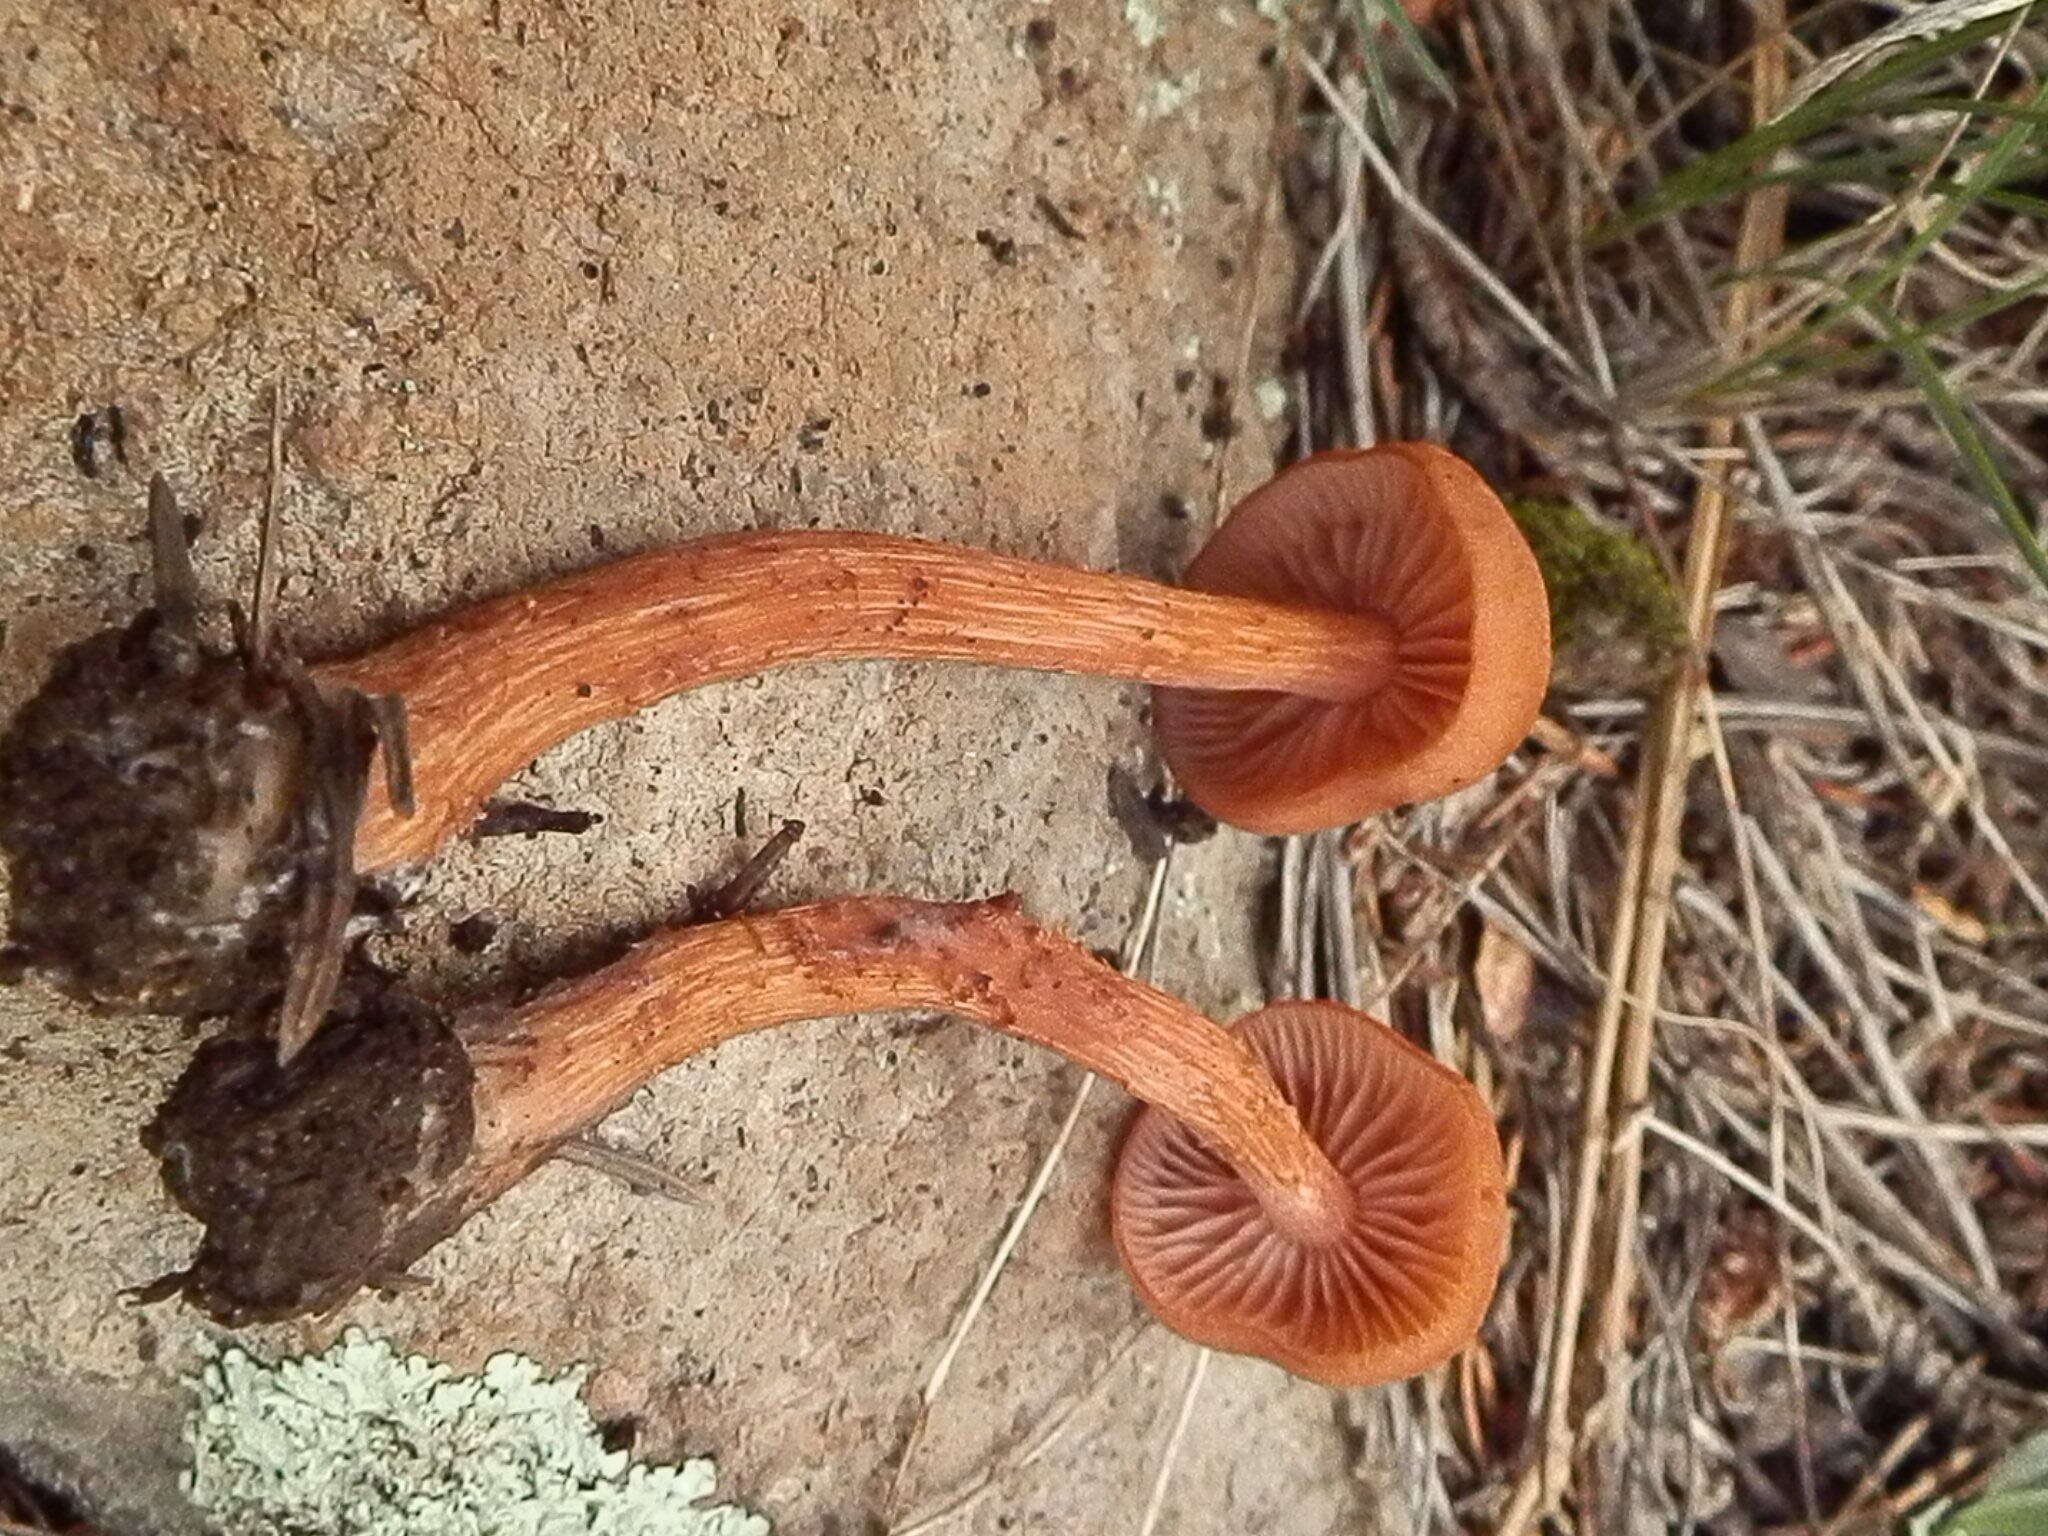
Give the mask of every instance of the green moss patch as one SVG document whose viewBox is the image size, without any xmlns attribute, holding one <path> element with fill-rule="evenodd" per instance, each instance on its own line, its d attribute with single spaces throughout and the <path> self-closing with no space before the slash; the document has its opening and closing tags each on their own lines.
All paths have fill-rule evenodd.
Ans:
<svg viewBox="0 0 2048 1536">
<path fill-rule="evenodd" d="M 1688 641 L 1679 598 L 1652 551 L 1631 533 L 1591 517 L 1569 502 L 1545 499 L 1512 499 L 1508 508 L 1532 546 L 1548 587 L 1555 653 L 1554 684 L 1567 690 L 1589 692 L 1640 692 L 1657 686 Z"/>
</svg>

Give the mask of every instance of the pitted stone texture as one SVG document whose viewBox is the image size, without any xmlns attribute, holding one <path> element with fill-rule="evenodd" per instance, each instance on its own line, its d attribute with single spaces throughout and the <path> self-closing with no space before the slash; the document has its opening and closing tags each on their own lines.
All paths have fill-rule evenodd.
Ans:
<svg viewBox="0 0 2048 1536">
<path fill-rule="evenodd" d="M 1273 452 L 1254 409 L 1228 444 L 1203 436 L 1214 377 L 1268 366 L 1291 278 L 1272 208 L 1273 25 L 1248 3 L 1130 8 L 1105 0 L 825 0 L 825 4 L 205 3 L 13 8 L 0 30 L 0 519 L 0 710 L 17 706 L 61 644 L 130 612 L 144 593 L 143 481 L 160 469 L 206 525 L 195 557 L 216 592 L 249 591 L 272 380 L 288 387 L 284 600 L 289 632 L 312 655 L 366 642 L 456 602 L 615 554 L 731 527 L 822 525 L 914 531 L 1031 555 L 1168 575 L 1185 560 L 1216 500 L 1262 478 Z M 964 1025 L 902 1018 L 821 1021 L 734 1042 L 653 1084 L 603 1131 L 699 1187 L 691 1205 L 635 1196 L 581 1167 L 549 1166 L 422 1265 L 425 1288 L 357 1301 L 328 1324 L 252 1331 L 260 1349 L 314 1346 L 348 1320 L 469 1368 L 496 1348 L 593 1362 L 600 1410 L 636 1418 L 647 1455 L 714 1448 L 733 1491 L 793 1532 L 860 1532 L 885 1511 L 925 1377 L 1079 1082 L 1064 1063 Z M 587 834 L 456 843 L 422 874 L 403 934 L 374 946 L 449 999 L 557 971 L 608 931 L 669 916 L 789 815 L 811 827 L 767 900 L 877 888 L 944 898 L 1016 889 L 1034 914 L 1112 948 L 1141 902 L 1145 875 L 1106 807 L 1106 767 L 1143 762 L 1142 689 L 930 665 L 804 667 L 706 689 L 564 745 L 507 792 L 604 815 Z M 116 1296 L 184 1262 L 193 1241 L 136 1138 L 193 1043 L 160 1021 L 95 1019 L 36 987 L 0 993 L 0 1440 L 89 1485 L 118 1531 L 174 1527 L 162 1483 L 198 1322 Z M 1099 1087 L 1045 1203 L 918 1438 L 897 1513 L 917 1511 L 994 1460 L 1105 1363 L 1137 1312 L 1103 1228 L 1104 1175 L 1124 1106 Z M 1255 1365 L 1216 1361 L 1193 1413 L 1162 1529 L 1317 1533 L 1357 1522 L 1327 1395 Z M 1136 1529 L 1193 1355 L 1156 1331 L 1137 1346 L 1059 1446 L 956 1523 L 956 1531 Z M 1251 1003 L 1260 845 L 1231 833 L 1179 856 L 1164 906 L 1158 980 L 1222 1017 Z M 76 424 L 118 404 L 129 467 Z M 496 930 L 462 953 L 448 927 L 480 915 Z"/>
</svg>

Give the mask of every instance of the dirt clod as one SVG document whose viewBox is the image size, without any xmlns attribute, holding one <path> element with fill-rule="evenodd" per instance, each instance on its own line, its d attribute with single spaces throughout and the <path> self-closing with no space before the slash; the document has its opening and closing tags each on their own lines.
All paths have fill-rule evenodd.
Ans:
<svg viewBox="0 0 2048 1536">
<path fill-rule="evenodd" d="M 176 1203 L 208 1227 L 183 1280 L 182 1291 L 195 1306 L 226 1325 L 237 1326 L 330 1308 L 383 1275 L 392 1254 L 411 1255 L 399 1233 L 420 1219 L 470 1148 L 473 1132 L 469 1057 L 442 1016 L 374 977 L 353 980 L 321 1031 L 301 1055 L 280 1070 L 271 1040 L 237 1035 L 220 1036 L 203 1046 L 143 1134 L 144 1145 L 161 1159 L 164 1185 Z"/>
<path fill-rule="evenodd" d="M 11 950 L 68 992 L 95 1005 L 190 1015 L 218 1012 L 272 988 L 280 977 L 302 872 L 318 840 L 298 807 L 304 735 L 286 692 L 253 677 L 240 661 L 192 644 L 150 610 L 124 628 L 99 632 L 63 650 L 44 686 L 0 736 L 0 847 L 11 869 Z"/>
</svg>

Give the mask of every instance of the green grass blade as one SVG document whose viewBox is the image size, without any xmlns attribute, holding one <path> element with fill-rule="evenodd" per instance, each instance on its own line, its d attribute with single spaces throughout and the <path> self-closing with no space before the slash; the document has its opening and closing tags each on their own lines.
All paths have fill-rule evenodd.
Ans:
<svg viewBox="0 0 2048 1536">
<path fill-rule="evenodd" d="M 1790 335 L 1727 371 L 1706 386 L 1708 392 L 1745 387 L 1853 311 L 1862 308 L 1896 280 L 1990 190 L 1998 186 L 2027 147 L 2036 125 L 2023 118 L 2011 121 L 1988 142 L 1975 169 L 1952 192 L 1938 197 L 1939 206 L 1921 229 L 1893 255 L 1847 285 L 1842 296 Z M 2035 90 L 2033 101 L 2048 99 L 2048 81 Z"/>
<path fill-rule="evenodd" d="M 1971 45 L 2010 30 L 2015 21 L 2011 12 L 1989 17 L 1904 48 L 1866 70 L 1836 82 L 1798 106 L 1721 147 L 1698 156 L 1662 179 L 1646 196 L 1593 234 L 1596 243 L 1617 239 L 1663 217 L 1740 193 L 1752 184 L 1757 161 L 1827 127 L 1877 108 L 1887 88 L 1906 81 Z"/>
<path fill-rule="evenodd" d="M 2000 189 L 1983 193 L 1983 201 L 1988 205 L 2009 211 L 2034 217 L 2048 218 L 2048 198 Z"/>
<path fill-rule="evenodd" d="M 1757 173 L 1748 184 L 1753 187 L 1781 183 L 1795 185 L 1848 185 L 1888 190 L 1904 185 L 1910 178 L 1903 174 L 1904 167 L 1924 167 L 1934 153 L 1943 148 L 1945 137 L 1925 136 L 1897 142 L 1893 147 L 1809 158 Z M 2005 181 L 2037 180 L 2048 165 L 2048 153 L 2036 144 L 2008 168 Z M 1952 157 L 1965 158 L 1977 147 L 1967 139 L 1951 152 Z M 1930 183 L 1933 190 L 1954 191 L 1959 184 L 1950 177 Z"/>
<path fill-rule="evenodd" d="M 2048 1491 L 2036 1489 L 1975 1499 L 1950 1513 L 1937 1529 L 1939 1536 L 2048 1536 Z"/>
<path fill-rule="evenodd" d="M 1986 1480 L 1980 1492 L 1980 1498 L 2022 1491 L 2048 1489 L 2048 1432 L 2036 1434 L 2016 1446 L 2004 1456 Z"/>
<path fill-rule="evenodd" d="M 2007 101 L 1975 97 L 1925 96 L 1905 99 L 1899 103 L 1899 110 L 1913 112 L 1934 111 L 1969 117 L 1996 119 L 2022 118 L 2037 123 L 2048 123 L 2048 108 L 2037 104 L 2019 104 Z"/>
<path fill-rule="evenodd" d="M 1925 343 L 1911 335 L 1887 305 L 1869 304 L 1866 309 L 1886 333 L 1894 349 L 1926 397 L 1936 420 L 1957 450 L 1977 491 L 1989 502 L 2039 582 L 2048 590 L 2048 554 L 2000 466 L 1990 443 L 1978 426 L 1972 410 L 1954 393 Z"/>
<path fill-rule="evenodd" d="M 1851 185 L 1890 189 L 1904 184 L 1906 177 L 1899 173 L 1904 167 L 1922 162 L 1934 146 L 1930 144 L 1918 149 L 1905 145 L 1890 149 L 1865 151 L 1807 159 L 1757 173 L 1747 184 L 1752 187 L 1776 184 L 1807 185 Z"/>
<path fill-rule="evenodd" d="M 1426 40 L 1400 0 L 1380 0 L 1383 9 L 1411 62 L 1430 87 L 1445 101 L 1455 101 L 1456 94 L 1448 77 L 1433 55 Z"/>
<path fill-rule="evenodd" d="M 2048 288 L 2048 270 L 2021 282 L 2005 287 L 1966 303 L 1957 305 L 1913 326 L 1902 327 L 1908 340 L 1928 342 L 1993 316 Z M 1885 340 L 1844 345 L 1791 361 L 1772 374 L 1772 387 L 1783 387 L 1811 377 L 1845 370 L 1895 352 L 1895 342 Z M 1703 393 L 1715 392 L 1711 385 Z"/>
</svg>

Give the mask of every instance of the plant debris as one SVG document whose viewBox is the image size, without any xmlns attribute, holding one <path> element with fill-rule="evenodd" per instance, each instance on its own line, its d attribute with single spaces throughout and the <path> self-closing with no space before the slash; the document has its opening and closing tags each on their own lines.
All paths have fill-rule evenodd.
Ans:
<svg viewBox="0 0 2048 1536">
<path fill-rule="evenodd" d="M 1447 1379 L 1391 1392 L 1360 1416 L 1360 1454 L 1429 1473 L 1386 1492 L 1387 1530 L 1589 1528 L 1888 1530 L 1939 1495 L 1968 1493 L 2003 1448 L 2048 1418 L 2048 1136 L 2048 608 L 2007 510 L 2048 500 L 2048 445 L 2039 421 L 2043 270 L 2038 6 L 1934 5 L 1880 38 L 1881 14 L 1816 4 L 1772 4 L 1526 6 L 1465 0 L 1436 37 L 1362 56 L 1357 35 L 1298 60 L 1312 100 L 1303 185 L 1302 418 L 1306 447 L 1415 434 L 1447 439 L 1548 522 L 1640 534 L 1619 565 L 1546 561 L 1569 658 L 1571 588 L 1607 607 L 1577 686 L 1552 694 L 1552 718 L 1497 787 L 1307 847 L 1283 866 L 1282 968 L 1297 988 L 1361 993 L 1492 1084 L 1519 1179 L 1520 1220 L 1489 1330 Z M 1682 579 L 1651 602 L 1627 589 L 1667 570 Z"/>
</svg>

